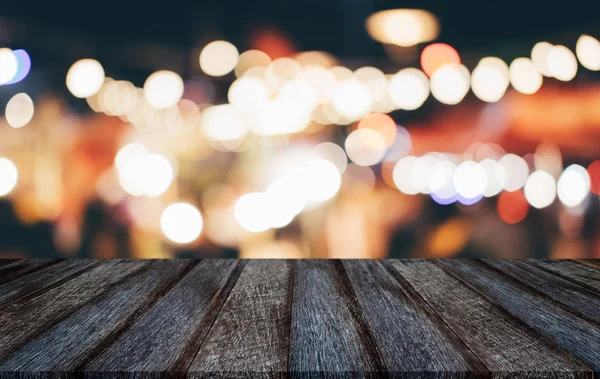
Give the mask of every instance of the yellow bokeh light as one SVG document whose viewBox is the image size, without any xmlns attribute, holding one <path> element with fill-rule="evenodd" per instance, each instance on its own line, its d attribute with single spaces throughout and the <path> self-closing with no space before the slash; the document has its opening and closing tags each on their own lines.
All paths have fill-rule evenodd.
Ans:
<svg viewBox="0 0 600 379">
<path fill-rule="evenodd" d="M 257 233 L 263 232 L 271 228 L 271 220 L 267 211 L 269 207 L 268 197 L 265 193 L 257 192 L 252 192 L 241 196 L 236 202 L 234 208 L 234 216 L 238 224 L 244 229 L 250 232 Z"/>
<path fill-rule="evenodd" d="M 553 46 L 553 45 L 547 42 L 538 42 L 533 48 L 531 54 L 531 59 L 537 71 L 541 74 L 545 76 L 551 77 L 552 75 L 549 69 L 548 64 L 548 56 Z"/>
<path fill-rule="evenodd" d="M 256 134 L 263 135 L 276 135 L 291 134 L 300 132 L 307 128 L 311 121 L 312 109 L 297 101 L 291 97 L 282 97 L 267 101 L 263 109 L 258 116 L 257 122 L 251 125 L 252 129 Z"/>
<path fill-rule="evenodd" d="M 18 172 L 17 168 L 14 163 L 10 160 L 4 157 L 0 157 L 0 197 L 8 195 L 15 187 L 17 183 L 18 179 Z"/>
<path fill-rule="evenodd" d="M 243 77 L 235 80 L 230 87 L 228 93 L 228 99 L 231 105 L 232 105 L 241 111 L 251 111 L 260 109 L 269 98 L 269 90 L 262 80 L 251 77 Z"/>
<path fill-rule="evenodd" d="M 480 99 L 487 102 L 497 102 L 504 95 L 509 84 L 509 78 L 508 67 L 503 61 L 498 58 L 493 57 L 489 57 L 481 60 L 477 66 L 473 71 L 471 77 L 471 87 L 475 95 Z"/>
<path fill-rule="evenodd" d="M 480 166 L 477 162 L 471 161 L 465 161 L 458 166 L 454 172 L 453 181 L 454 187 L 459 195 L 467 199 L 473 199 L 483 195 L 488 182 L 486 170 Z"/>
<path fill-rule="evenodd" d="M 415 68 L 407 68 L 400 71 L 391 78 L 388 88 L 388 94 L 394 105 L 400 109 L 409 110 L 414 110 L 419 108 L 425 101 L 429 95 L 429 81 L 427 77 L 422 71 Z"/>
<path fill-rule="evenodd" d="M 239 53 L 236 47 L 228 41 L 213 41 L 204 47 L 200 54 L 199 61 L 201 69 L 208 75 L 211 76 L 218 77 L 226 75 L 235 69 L 239 58 Z"/>
<path fill-rule="evenodd" d="M 437 69 L 431 78 L 430 85 L 432 95 L 440 102 L 451 105 L 458 104 L 465 96 L 469 89 L 470 74 L 468 70 L 465 66 L 451 63 L 442 66 L 441 68 Z"/>
<path fill-rule="evenodd" d="M 257 67 L 267 67 L 271 62 L 271 58 L 265 53 L 259 50 L 248 50 L 240 55 L 234 70 L 235 74 L 238 78 L 242 76 L 250 69 Z"/>
<path fill-rule="evenodd" d="M 384 137 L 378 132 L 374 130 L 365 128 L 354 130 L 346 139 L 345 144 L 346 155 L 356 164 L 362 166 L 370 166 L 378 163 L 383 159 L 386 149 L 386 142 Z"/>
<path fill-rule="evenodd" d="M 424 10 L 412 9 L 396 9 L 377 12 L 369 17 L 366 24 L 367 30 L 371 37 L 379 42 L 393 44 L 400 46 L 411 46 L 438 38 L 439 28 L 437 19 L 430 13 Z"/>
<path fill-rule="evenodd" d="M 28 124 L 31 120 L 34 114 L 34 105 L 32 100 L 26 93 L 19 93 L 12 97 L 6 105 L 5 116 L 9 125 L 15 128 L 20 128 Z"/>
<path fill-rule="evenodd" d="M 332 103 L 336 111 L 343 117 L 350 120 L 356 120 L 369 113 L 371 110 L 373 103 L 372 95 L 368 87 L 363 83 L 353 78 L 340 82 L 336 87 L 332 96 Z"/>
<path fill-rule="evenodd" d="M 184 84 L 182 78 L 175 72 L 164 70 L 163 70 L 152 73 L 147 79 L 144 84 L 144 96 L 147 102 L 153 107 L 158 109 L 162 109 L 170 107 L 176 104 L 181 98 L 184 91 Z"/>
<path fill-rule="evenodd" d="M 305 51 L 307 52 L 302 52 L 296 55 L 294 58 L 301 66 L 318 66 L 324 68 L 331 68 L 336 64 L 336 60 L 333 56 L 326 52 L 322 51 Z"/>
<path fill-rule="evenodd" d="M 374 67 L 367 66 L 357 69 L 354 73 L 354 78 L 361 82 L 368 88 L 371 95 L 372 101 L 376 102 L 381 100 L 385 95 L 387 91 L 387 78 L 384 73 L 380 70 Z"/>
<path fill-rule="evenodd" d="M 134 156 L 126 162 L 122 170 L 119 170 L 119 180 L 122 185 L 124 190 L 132 195 L 137 196 L 144 195 L 150 197 L 157 197 L 165 193 L 173 181 L 174 175 L 174 171 L 168 159 L 159 154 L 140 154 Z"/>
<path fill-rule="evenodd" d="M 73 64 L 67 73 L 66 82 L 67 87 L 74 96 L 79 98 L 83 98 L 91 96 L 98 92 L 104 83 L 105 75 L 103 67 L 98 61 L 91 59 L 82 59 Z"/>
<path fill-rule="evenodd" d="M 569 81 L 573 79 L 577 72 L 578 63 L 576 58 L 572 51 L 566 47 L 561 45 L 555 45 L 550 51 L 547 58 L 547 64 L 550 74 L 557 79 L 563 81 Z"/>
<path fill-rule="evenodd" d="M 191 204 L 182 202 L 173 204 L 165 208 L 160 218 L 160 226 L 165 236 L 171 241 L 180 244 L 186 244 L 194 241 L 200 236 L 203 226 L 203 219 L 199 210 Z"/>
<path fill-rule="evenodd" d="M 239 111 L 233 106 L 229 104 L 212 106 L 204 110 L 201 115 L 200 122 L 201 129 L 207 138 L 214 141 L 234 141 L 239 140 L 245 136 L 248 132 L 248 126 Z"/>
<path fill-rule="evenodd" d="M 600 41 L 597 39 L 588 35 L 581 35 L 577 42 L 576 49 L 576 53 L 580 63 L 586 68 L 590 70 L 596 71 L 600 70 Z"/>
<path fill-rule="evenodd" d="M 533 94 L 537 92 L 541 86 L 543 81 L 543 77 L 536 69 L 532 61 L 528 58 L 516 58 L 511 64 L 509 70 L 511 84 L 516 90 L 524 94 Z"/>
<path fill-rule="evenodd" d="M 18 60 L 12 50 L 8 48 L 0 48 L 0 85 L 10 82 L 17 73 L 19 64 Z"/>
<path fill-rule="evenodd" d="M 341 175 L 345 171 L 348 163 L 346 154 L 342 148 L 336 144 L 331 142 L 323 142 L 315 147 L 312 152 L 312 156 L 316 158 L 320 158 L 325 159 L 329 161 L 335 165 Z"/>
<path fill-rule="evenodd" d="M 300 73 L 302 69 L 300 65 L 294 60 L 290 58 L 280 58 L 273 61 L 267 68 L 265 72 L 265 82 L 272 91 L 276 91 L 286 82 L 294 80 Z"/>
</svg>

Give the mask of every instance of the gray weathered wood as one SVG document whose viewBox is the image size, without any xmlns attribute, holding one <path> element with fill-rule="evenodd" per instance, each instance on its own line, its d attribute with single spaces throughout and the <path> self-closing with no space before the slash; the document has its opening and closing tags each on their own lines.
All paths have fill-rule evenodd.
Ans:
<svg viewBox="0 0 600 379">
<path fill-rule="evenodd" d="M 386 370 L 350 284 L 340 261 L 299 260 L 295 262 L 289 370 L 297 374 L 325 373 L 331 374 L 374 373 Z"/>
<path fill-rule="evenodd" d="M 592 265 L 587 265 L 584 261 L 562 260 L 537 260 L 531 259 L 525 261 L 529 264 L 545 270 L 561 277 L 566 280 L 573 281 L 581 285 L 587 286 L 588 289 L 594 290 L 600 293 L 600 270 Z"/>
<path fill-rule="evenodd" d="M 28 342 L 0 363 L 0 372 L 21 371 L 32 372 L 55 371 L 59 372 L 76 370 L 86 363 L 92 356 L 112 342 L 122 330 L 134 322 L 136 317 L 152 304 L 179 279 L 191 262 L 181 261 L 156 261 L 150 263 L 145 269 L 114 286 L 102 296 L 83 307 L 42 334 L 38 338 Z"/>
<path fill-rule="evenodd" d="M 285 375 L 288 361 L 290 332 L 293 270 L 293 261 L 273 260 L 250 260 L 235 285 L 191 366 L 188 373 L 188 377 L 223 375 L 229 377 L 247 374 L 269 377 Z"/>
<path fill-rule="evenodd" d="M 245 263 L 234 260 L 208 260 L 203 260 L 122 335 L 108 347 L 105 351 L 86 367 L 87 373 L 122 372 L 134 373 L 142 371 L 161 372 L 185 372 L 192 361 L 241 271 Z"/>
<path fill-rule="evenodd" d="M 513 316 L 503 308 L 493 303 L 433 262 L 424 260 L 391 260 L 392 264 L 410 284 L 439 315 L 443 320 L 465 343 L 468 347 L 493 373 L 495 377 L 513 377 L 518 376 L 522 378 L 539 377 L 541 373 L 546 372 L 545 377 L 565 378 L 570 377 L 589 377 L 592 371 L 548 339 Z"/>
<path fill-rule="evenodd" d="M 570 311 L 590 320 L 597 323 L 600 323 L 600 295 L 581 286 L 528 264 L 522 261 L 496 260 L 482 260 L 486 263 L 509 275 L 515 279 L 566 306 Z"/>
<path fill-rule="evenodd" d="M 61 262 L 57 259 L 24 259 L 15 261 L 1 267 L 0 268 L 0 284 L 6 283 L 27 274 L 47 266 Z"/>
<path fill-rule="evenodd" d="M 566 310 L 550 299 L 531 292 L 519 282 L 485 264 L 466 260 L 440 260 L 439 262 L 461 279 L 507 310 L 512 314 L 555 342 L 565 350 L 591 368 L 596 372 L 600 372 L 600 328 L 595 324 L 587 321 Z"/>
<path fill-rule="evenodd" d="M 390 372 L 399 374 L 403 372 L 421 373 L 436 372 L 439 377 L 465 377 L 473 373 L 483 373 L 489 370 L 466 347 L 462 341 L 450 330 L 438 316 L 392 267 L 387 267 L 388 262 L 371 260 L 349 260 L 344 262 L 347 273 L 387 367 Z"/>
</svg>

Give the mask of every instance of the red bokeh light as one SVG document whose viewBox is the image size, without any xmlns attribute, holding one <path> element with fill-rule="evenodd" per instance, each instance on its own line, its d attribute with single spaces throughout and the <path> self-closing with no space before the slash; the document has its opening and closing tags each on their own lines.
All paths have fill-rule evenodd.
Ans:
<svg viewBox="0 0 600 379">
<path fill-rule="evenodd" d="M 438 68 L 445 64 L 451 63 L 460 64 L 461 62 L 459 54 L 452 46 L 442 43 L 435 43 L 426 47 L 421 54 L 421 65 L 424 72 L 425 72 L 430 78 Z"/>
<path fill-rule="evenodd" d="M 515 224 L 525 219 L 528 213 L 529 205 L 522 190 L 511 192 L 502 192 L 499 196 L 497 202 L 497 209 L 499 217 L 505 222 L 509 224 Z"/>
<path fill-rule="evenodd" d="M 597 160 L 592 163 L 591 163 L 587 169 L 588 173 L 590 177 L 591 184 L 590 189 L 591 192 L 597 195 L 600 195 L 600 160 Z"/>
<path fill-rule="evenodd" d="M 382 135 L 386 143 L 386 147 L 390 146 L 394 143 L 396 136 L 397 132 L 396 125 L 394 121 L 389 115 L 381 113 L 371 113 L 363 118 L 359 123 L 358 126 L 359 129 L 363 128 L 367 128 L 378 132 Z"/>
</svg>

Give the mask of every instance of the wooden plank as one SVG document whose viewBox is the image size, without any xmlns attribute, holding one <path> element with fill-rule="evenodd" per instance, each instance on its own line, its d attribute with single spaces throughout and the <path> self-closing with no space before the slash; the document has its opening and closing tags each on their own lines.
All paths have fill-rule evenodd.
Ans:
<svg viewBox="0 0 600 379">
<path fill-rule="evenodd" d="M 551 299 L 539 296 L 517 281 L 484 263 L 464 260 L 439 260 L 441 264 L 462 280 L 470 285 L 520 319 L 531 327 L 552 340 L 569 353 L 597 372 L 600 372 L 600 328 L 595 324 L 587 321 L 566 310 Z"/>
<path fill-rule="evenodd" d="M 431 308 L 386 261 L 366 260 L 348 260 L 343 263 L 369 326 L 389 371 L 395 374 L 410 372 L 416 375 L 426 375 L 431 372 L 436 372 L 437 377 L 444 378 L 466 377 L 470 375 L 488 373 L 487 368 L 444 323 Z"/>
<path fill-rule="evenodd" d="M 235 260 L 208 260 L 202 261 L 120 337 L 90 364 L 85 365 L 88 374 L 119 371 L 133 375 L 137 372 L 142 371 L 184 373 L 189 366 L 243 268 L 245 263 Z"/>
<path fill-rule="evenodd" d="M 7 283 L 15 279 L 32 272 L 40 269 L 47 266 L 60 262 L 60 259 L 22 259 L 0 267 L 0 284 Z"/>
<path fill-rule="evenodd" d="M 63 372 L 75 370 L 114 339 L 142 313 L 178 281 L 194 263 L 187 261 L 153 261 L 136 273 L 115 284 L 101 296 L 87 304 L 43 333 L 25 344 L 0 362 L 0 370 L 5 372 L 18 371 L 24 372 L 55 371 Z M 69 301 L 67 296 L 64 292 L 62 296 L 56 296 L 53 300 L 60 306 L 65 307 L 63 300 Z"/>
<path fill-rule="evenodd" d="M 0 260 L 0 267 L 17 262 L 20 260 L 16 258 L 3 258 L 1 259 Z"/>
<path fill-rule="evenodd" d="M 600 269 L 595 268 L 594 266 L 585 264 L 587 261 L 559 260 L 541 260 L 529 259 L 526 262 L 539 268 L 545 270 L 561 277 L 564 279 L 573 281 L 590 289 L 600 293 Z"/>
<path fill-rule="evenodd" d="M 55 264 L 45 267 L 4 284 L 0 286 L 0 304 L 28 297 L 33 297 L 43 291 L 63 283 L 82 273 L 86 270 L 99 263 L 99 260 L 64 260 Z"/>
<path fill-rule="evenodd" d="M 392 264 L 410 284 L 439 315 L 443 320 L 465 343 L 468 347 L 493 373 L 495 377 L 574 377 L 583 378 L 591 376 L 592 371 L 564 351 L 551 341 L 510 314 L 503 308 L 493 303 L 439 266 L 432 261 L 418 260 L 390 260 Z"/>
<path fill-rule="evenodd" d="M 290 332 L 293 271 L 291 261 L 275 260 L 251 260 L 245 267 L 189 369 L 188 377 L 221 376 L 231 377 L 246 374 L 266 376 L 268 377 L 285 375 L 287 371 Z"/>
<path fill-rule="evenodd" d="M 295 262 L 289 369 L 293 375 L 329 374 L 348 375 L 359 373 L 363 375 L 385 371 L 386 369 L 357 301 L 344 269 L 340 261 L 310 260 L 299 260 Z"/>
<path fill-rule="evenodd" d="M 548 296 L 568 308 L 568 310 L 596 323 L 600 323 L 600 296 L 595 292 L 587 289 L 573 282 L 552 274 L 521 261 L 511 260 L 482 260 L 487 264 L 494 267 L 539 292 L 541 296 Z"/>
</svg>

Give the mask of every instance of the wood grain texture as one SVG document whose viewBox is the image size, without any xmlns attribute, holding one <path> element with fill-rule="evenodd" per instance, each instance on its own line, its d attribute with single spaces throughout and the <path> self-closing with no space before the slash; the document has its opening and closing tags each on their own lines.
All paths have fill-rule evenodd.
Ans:
<svg viewBox="0 0 600 379">
<path fill-rule="evenodd" d="M 552 340 L 564 349 L 596 372 L 600 372 L 600 328 L 595 324 L 589 322 L 566 310 L 551 299 L 539 296 L 517 281 L 488 265 L 479 262 L 463 260 L 439 260 L 441 264 L 462 280 L 467 283 L 539 332 Z"/>
<path fill-rule="evenodd" d="M 1 267 L 0 268 L 0 284 L 6 283 L 27 274 L 47 266 L 61 262 L 57 259 L 28 259 L 26 260 L 18 260 L 10 263 Z"/>
<path fill-rule="evenodd" d="M 524 378 L 550 377 L 559 378 L 583 378 L 591 376 L 592 371 L 549 340 L 510 314 L 503 308 L 493 303 L 432 261 L 420 260 L 390 260 L 392 264 L 410 284 L 439 315 L 443 320 L 461 339 L 468 347 L 492 372 L 495 378 L 511 378 L 517 376 Z"/>
<path fill-rule="evenodd" d="M 364 375 L 373 375 L 387 371 L 385 367 L 361 310 L 344 269 L 340 261 L 299 260 L 295 262 L 289 370 L 296 375 L 310 375 L 314 374 L 358 376 L 358 372 Z"/>
<path fill-rule="evenodd" d="M 152 304 L 179 279 L 191 262 L 173 261 L 156 261 L 150 263 L 145 269 L 112 287 L 102 296 L 83 307 L 10 355 L 0 365 L 0 371 L 16 371 L 37 372 L 54 371 L 61 372 L 77 370 L 101 349 L 111 343 L 120 332 L 135 320 L 136 316 Z"/>
<path fill-rule="evenodd" d="M 527 263 L 557 275 L 566 280 L 569 280 L 581 285 L 585 286 L 589 289 L 596 291 L 600 294 L 600 268 L 596 268 L 595 266 L 586 264 L 587 261 L 557 260 L 526 260 Z"/>
<path fill-rule="evenodd" d="M 180 281 L 147 312 L 90 364 L 86 366 L 87 374 L 113 372 L 162 372 L 185 373 L 239 275 L 245 263 L 233 260 L 208 260 L 203 260 Z"/>
<path fill-rule="evenodd" d="M 552 274 L 521 261 L 495 260 L 482 260 L 487 264 L 494 267 L 526 285 L 534 290 L 539 291 L 540 295 L 549 297 L 563 305 L 570 311 L 579 315 L 593 322 L 600 323 L 600 295 L 568 280 Z"/>
<path fill-rule="evenodd" d="M 347 273 L 387 367 L 390 372 L 397 374 L 408 372 L 425 374 L 436 371 L 437 376 L 447 378 L 467 377 L 484 373 L 488 371 L 486 367 L 445 324 L 440 318 L 406 282 L 393 268 L 386 267 L 389 263 L 382 261 L 351 260 L 343 262 Z"/>
<path fill-rule="evenodd" d="M 251 260 L 245 267 L 189 369 L 188 377 L 194 378 L 208 375 L 229 377 L 250 375 L 264 377 L 278 377 L 286 375 L 289 354 L 293 273 L 293 261 Z"/>
</svg>

